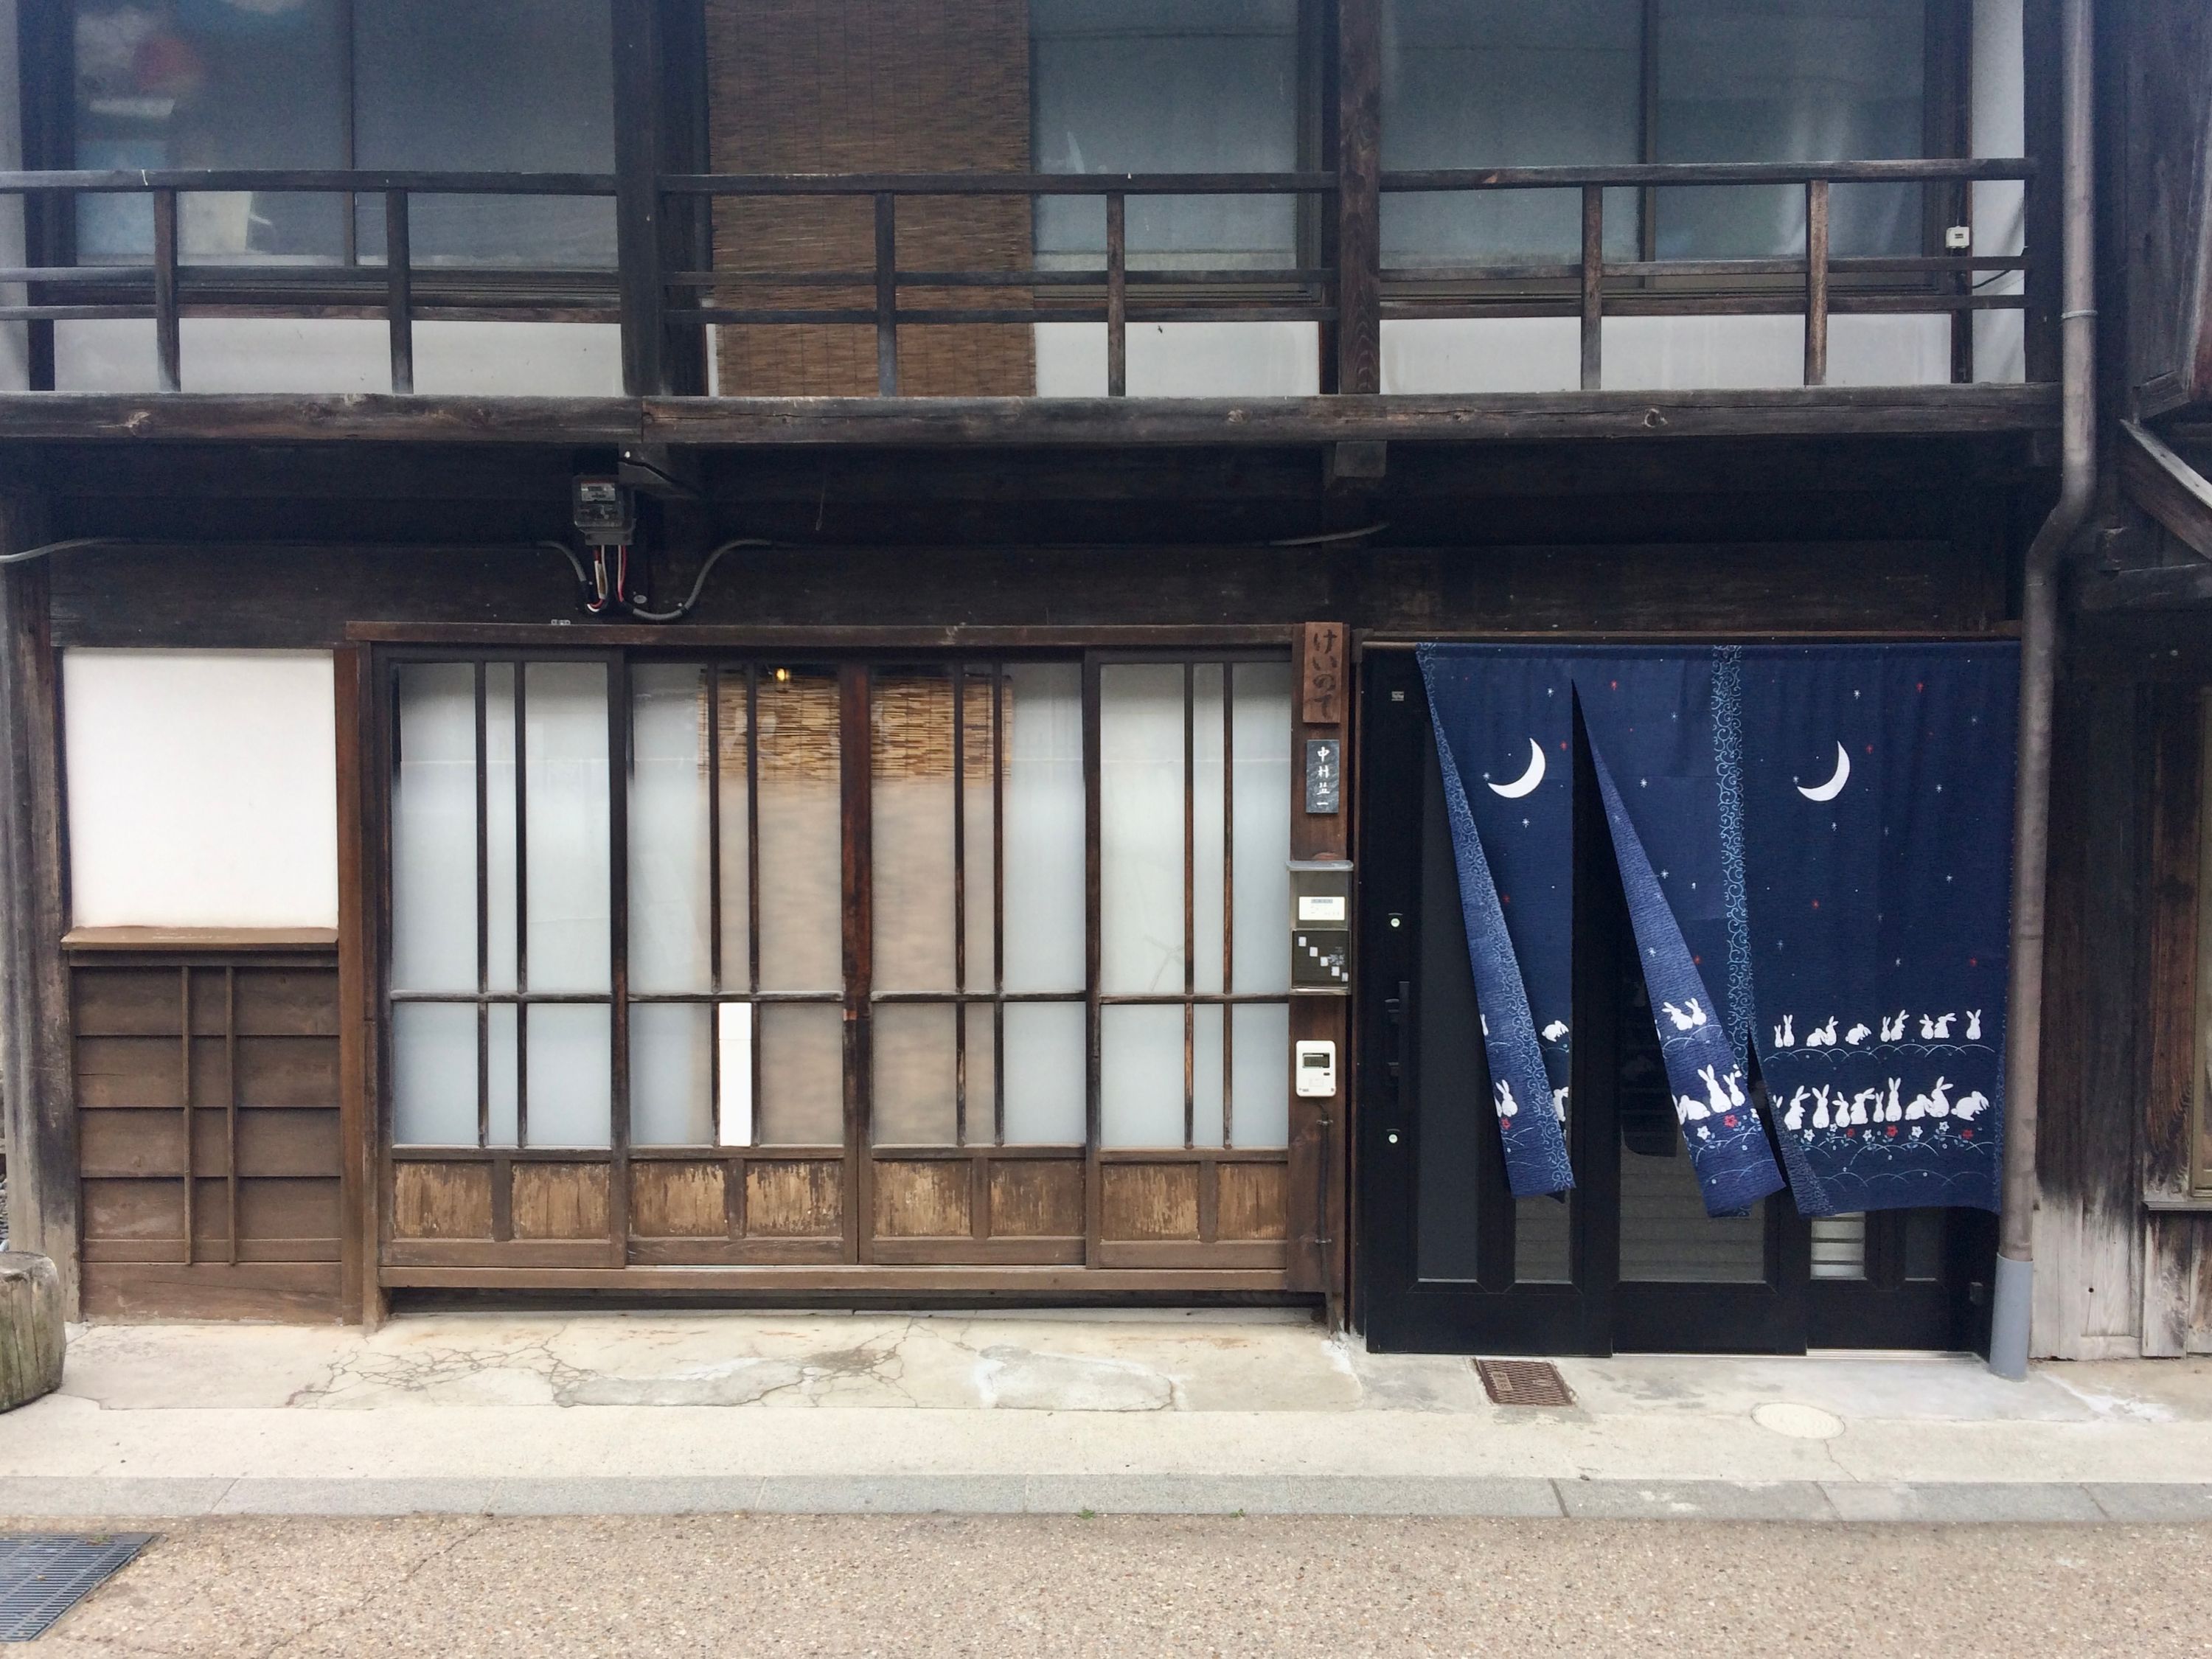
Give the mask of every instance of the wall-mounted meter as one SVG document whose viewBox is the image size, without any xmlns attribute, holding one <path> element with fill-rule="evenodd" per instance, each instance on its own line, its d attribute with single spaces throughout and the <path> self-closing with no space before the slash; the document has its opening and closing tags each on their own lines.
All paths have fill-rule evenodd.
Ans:
<svg viewBox="0 0 2212 1659">
<path fill-rule="evenodd" d="M 572 523 L 586 544 L 592 546 L 629 545 L 634 541 L 636 524 L 635 498 L 630 489 L 612 476 L 578 476 L 572 480 Z"/>
<path fill-rule="evenodd" d="M 1291 904 L 1291 989 L 1293 994 L 1348 995 L 1350 989 L 1351 888 L 1353 866 L 1346 860 L 1291 860 L 1289 865 Z"/>
<path fill-rule="evenodd" d="M 1336 1044 L 1332 1041 L 1300 1041 L 1295 1044 L 1295 1094 L 1301 1098 L 1334 1098 L 1337 1092 Z"/>
</svg>

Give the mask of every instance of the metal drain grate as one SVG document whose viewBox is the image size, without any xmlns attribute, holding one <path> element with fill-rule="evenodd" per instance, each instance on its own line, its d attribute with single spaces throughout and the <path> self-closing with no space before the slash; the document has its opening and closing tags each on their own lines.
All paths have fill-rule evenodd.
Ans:
<svg viewBox="0 0 2212 1659">
<path fill-rule="evenodd" d="M 107 1534 L 86 1535 L 0 1534 L 0 1643 L 28 1642 L 37 1638 L 89 1592 L 131 1560 L 155 1534 Z"/>
<path fill-rule="evenodd" d="M 1495 1360 L 1477 1358 L 1474 1363 L 1490 1401 L 1498 1405 L 1516 1407 L 1570 1407 L 1575 1400 L 1556 1366 L 1547 1362 L 1530 1360 Z"/>
</svg>

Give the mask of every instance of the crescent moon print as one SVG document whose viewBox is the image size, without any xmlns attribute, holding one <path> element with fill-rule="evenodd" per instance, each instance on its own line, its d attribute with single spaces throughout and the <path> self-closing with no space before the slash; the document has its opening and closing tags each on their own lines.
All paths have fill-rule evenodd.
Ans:
<svg viewBox="0 0 2212 1659">
<path fill-rule="evenodd" d="M 1832 801 L 1839 796 L 1850 779 L 1851 768 L 1849 754 L 1840 741 L 1837 746 L 1837 767 L 1833 776 L 1826 782 L 1815 787 L 1799 787 L 1798 793 L 1809 801 L 1822 803 Z"/>
<path fill-rule="evenodd" d="M 1540 743 L 1533 738 L 1529 740 L 1530 757 L 1528 767 L 1521 778 L 1509 784 L 1489 783 L 1487 787 L 1498 796 L 1507 799 L 1522 799 L 1530 794 L 1543 783 L 1547 769 L 1547 760 Z"/>
</svg>

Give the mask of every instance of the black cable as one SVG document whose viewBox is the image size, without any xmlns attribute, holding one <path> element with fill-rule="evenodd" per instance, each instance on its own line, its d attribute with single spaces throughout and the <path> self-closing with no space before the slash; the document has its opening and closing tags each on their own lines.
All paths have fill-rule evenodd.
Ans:
<svg viewBox="0 0 2212 1659">
<path fill-rule="evenodd" d="M 630 614 L 633 617 L 651 623 L 662 623 L 679 621 L 690 612 L 701 597 L 709 575 L 718 562 L 729 552 L 742 548 L 762 548 L 777 545 L 774 541 L 756 538 L 741 538 L 725 542 L 710 551 L 703 561 L 689 595 L 673 610 L 658 612 L 633 608 Z"/>
</svg>

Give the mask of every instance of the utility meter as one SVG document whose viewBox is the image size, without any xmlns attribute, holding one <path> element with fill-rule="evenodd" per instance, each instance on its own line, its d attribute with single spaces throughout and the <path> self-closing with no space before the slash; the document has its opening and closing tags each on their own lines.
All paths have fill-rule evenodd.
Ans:
<svg viewBox="0 0 2212 1659">
<path fill-rule="evenodd" d="M 1350 917 L 1352 863 L 1343 860 L 1293 860 L 1289 863 L 1291 903 L 1291 988 L 1292 994 L 1349 995 Z"/>
<path fill-rule="evenodd" d="M 580 476 L 572 480 L 572 525 L 586 544 L 594 547 L 627 545 L 634 541 L 636 525 L 635 499 L 631 490 L 614 477 Z"/>
<path fill-rule="evenodd" d="M 1336 1048 L 1334 1042 L 1300 1040 L 1295 1045 L 1295 1093 L 1300 1098 L 1333 1098 L 1337 1091 Z"/>
</svg>

